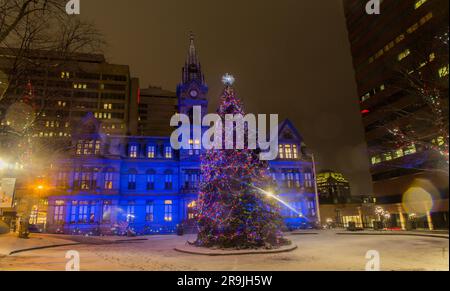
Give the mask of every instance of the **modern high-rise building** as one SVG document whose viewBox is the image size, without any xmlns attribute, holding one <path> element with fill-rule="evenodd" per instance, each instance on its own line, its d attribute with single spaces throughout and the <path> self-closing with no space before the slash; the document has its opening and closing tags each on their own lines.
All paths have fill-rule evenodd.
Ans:
<svg viewBox="0 0 450 291">
<path fill-rule="evenodd" d="M 353 0 L 343 0 L 344 8 L 362 116 L 371 163 L 371 171 L 377 203 L 383 204 L 399 227 L 406 228 L 410 219 L 416 220 L 415 224 L 428 228 L 448 228 L 448 84 L 449 64 L 448 60 L 449 2 L 445 0 L 385 0 L 381 2 L 381 14 L 368 15 L 365 8 L 367 1 Z"/>
<path fill-rule="evenodd" d="M 138 123 L 137 134 L 143 136 L 169 136 L 173 129 L 170 125 L 170 118 L 179 110 L 177 109 L 178 99 L 176 93 L 157 87 L 148 87 L 150 88 L 141 89 L 138 100 Z"/>
<path fill-rule="evenodd" d="M 319 197 L 320 204 L 328 204 L 347 203 L 351 201 L 351 196 L 350 185 L 347 179 L 342 174 L 335 171 L 329 170 L 324 170 L 317 174 L 317 185 Z"/>
<path fill-rule="evenodd" d="M 11 77 L 13 83 L 0 104 L 0 120 L 3 127 L 11 125 L 9 112 L 13 104 L 20 102 L 24 95 L 38 117 L 33 129 L 33 136 L 44 139 L 63 139 L 70 140 L 70 135 L 73 129 L 77 127 L 79 121 L 89 112 L 93 112 L 95 117 L 101 121 L 101 131 L 106 134 L 135 134 L 129 130 L 130 114 L 130 103 L 136 102 L 137 98 L 138 88 L 133 88 L 130 76 L 129 66 L 108 63 L 103 55 L 95 54 L 75 54 L 68 56 L 61 56 L 54 52 L 44 51 L 28 51 L 26 57 L 17 57 L 19 51 L 15 49 L 0 48 L 0 70 Z M 25 60 L 30 60 L 28 65 Z"/>
</svg>

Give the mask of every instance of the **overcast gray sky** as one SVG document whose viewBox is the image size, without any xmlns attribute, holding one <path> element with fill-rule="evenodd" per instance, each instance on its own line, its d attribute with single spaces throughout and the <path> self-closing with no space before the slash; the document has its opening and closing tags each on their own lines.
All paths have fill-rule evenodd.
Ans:
<svg viewBox="0 0 450 291">
<path fill-rule="evenodd" d="M 81 0 L 81 16 L 93 21 L 106 36 L 109 44 L 105 54 L 110 62 L 130 65 L 132 76 L 140 78 L 141 87 L 146 87 L 150 84 L 174 91 L 181 77 L 181 69 L 187 53 L 189 30 L 195 33 L 197 47 L 210 89 L 210 112 L 215 110 L 222 85 L 220 80 L 225 71 L 234 74 L 237 80 L 236 86 L 239 96 L 244 100 L 247 113 L 278 113 L 281 118 L 290 118 L 304 137 L 306 143 L 316 153 L 320 169 L 330 168 L 342 172 L 351 181 L 353 195 L 370 194 L 372 190 L 368 168 L 368 162 L 350 52 L 341 0 L 189 0 Z"/>
</svg>

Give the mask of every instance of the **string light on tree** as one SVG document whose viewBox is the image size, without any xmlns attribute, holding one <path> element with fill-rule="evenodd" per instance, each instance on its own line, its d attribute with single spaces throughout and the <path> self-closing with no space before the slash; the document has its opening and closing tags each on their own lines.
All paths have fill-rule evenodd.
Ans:
<svg viewBox="0 0 450 291">
<path fill-rule="evenodd" d="M 199 228 L 198 236 L 195 245 L 205 247 L 236 248 L 240 249 L 265 247 L 270 248 L 289 243 L 283 236 L 281 231 L 282 221 L 278 201 L 273 193 L 261 189 L 277 189 L 270 175 L 267 162 L 259 160 L 259 155 L 257 151 L 246 148 L 241 150 L 231 149 L 215 149 L 209 150 L 201 157 L 201 170 L 203 179 L 200 185 L 199 199 L 196 210 Z M 224 120 L 226 114 L 244 114 L 243 103 L 237 98 L 232 85 L 236 79 L 229 74 L 225 74 L 222 79 L 225 86 L 217 113 Z M 236 132 L 227 130 L 228 139 Z M 249 136 L 247 131 L 244 136 Z M 222 140 L 223 144 L 227 137 Z"/>
</svg>

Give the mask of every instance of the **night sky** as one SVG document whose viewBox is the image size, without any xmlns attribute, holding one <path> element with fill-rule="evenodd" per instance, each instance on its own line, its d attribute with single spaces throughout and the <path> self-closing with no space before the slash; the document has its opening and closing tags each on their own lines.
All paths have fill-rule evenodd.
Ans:
<svg viewBox="0 0 450 291">
<path fill-rule="evenodd" d="M 105 52 L 109 62 L 130 65 L 132 76 L 140 78 L 141 87 L 152 85 L 174 91 L 181 77 L 181 68 L 187 55 L 189 31 L 193 31 L 196 36 L 196 45 L 210 90 L 210 112 L 215 111 L 222 86 L 220 77 L 227 72 L 232 73 L 237 79 L 235 86 L 240 97 L 244 100 L 247 113 L 276 113 L 280 115 L 280 121 L 285 118 L 291 119 L 305 139 L 306 143 L 317 156 L 320 170 L 329 168 L 342 172 L 350 180 L 353 195 L 371 194 L 371 186 L 362 125 L 347 34 L 341 0 L 229 0 L 225 1 L 215 0 L 81 0 L 81 17 L 94 22 L 107 38 L 108 46 Z"/>
</svg>

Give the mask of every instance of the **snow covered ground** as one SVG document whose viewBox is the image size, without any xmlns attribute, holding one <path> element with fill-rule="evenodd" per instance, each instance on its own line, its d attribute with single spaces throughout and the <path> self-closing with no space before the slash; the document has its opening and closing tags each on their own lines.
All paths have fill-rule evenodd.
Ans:
<svg viewBox="0 0 450 291">
<path fill-rule="evenodd" d="M 67 251 L 74 250 L 80 253 L 80 264 L 81 270 L 228 270 L 248 270 L 252 271 L 265 270 L 364 270 L 367 262 L 366 253 L 370 250 L 375 250 L 379 252 L 381 259 L 381 270 L 449 270 L 449 240 L 440 238 L 401 236 L 336 235 L 335 231 L 322 231 L 317 235 L 292 235 L 288 237 L 299 247 L 292 252 L 276 254 L 211 257 L 185 254 L 174 251 L 174 247 L 183 245 L 187 239 L 194 240 L 193 236 L 149 236 L 146 241 L 133 241 L 117 244 L 85 244 L 25 252 L 10 256 L 0 257 L 0 270 L 64 270 L 68 260 L 65 257 Z M 0 236 L 0 246 L 2 241 Z"/>
</svg>

